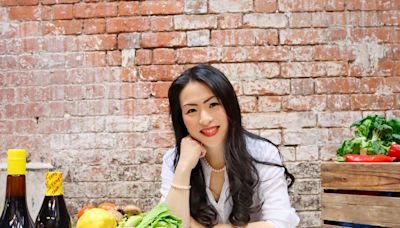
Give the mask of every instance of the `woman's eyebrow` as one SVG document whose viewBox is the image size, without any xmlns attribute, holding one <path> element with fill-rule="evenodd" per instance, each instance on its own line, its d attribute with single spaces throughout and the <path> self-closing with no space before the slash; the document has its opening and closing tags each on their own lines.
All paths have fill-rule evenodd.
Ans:
<svg viewBox="0 0 400 228">
<path fill-rule="evenodd" d="M 215 98 L 215 95 L 212 96 L 203 101 L 203 103 L 206 103 L 212 99 Z M 186 104 L 182 105 L 184 106 L 197 106 L 197 104 L 193 103 L 188 103 Z"/>
</svg>

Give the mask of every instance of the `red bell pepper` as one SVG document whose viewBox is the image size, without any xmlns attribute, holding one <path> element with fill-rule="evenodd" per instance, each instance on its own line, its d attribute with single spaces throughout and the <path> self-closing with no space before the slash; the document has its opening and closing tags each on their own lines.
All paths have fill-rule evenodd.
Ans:
<svg viewBox="0 0 400 228">
<path fill-rule="evenodd" d="M 398 159 L 400 159 L 400 144 L 393 144 L 389 149 L 388 156 L 395 157 Z"/>
<path fill-rule="evenodd" d="M 397 157 L 392 157 L 385 155 L 369 155 L 351 154 L 346 154 L 345 157 L 346 161 L 349 162 L 393 162 L 396 158 Z"/>
</svg>

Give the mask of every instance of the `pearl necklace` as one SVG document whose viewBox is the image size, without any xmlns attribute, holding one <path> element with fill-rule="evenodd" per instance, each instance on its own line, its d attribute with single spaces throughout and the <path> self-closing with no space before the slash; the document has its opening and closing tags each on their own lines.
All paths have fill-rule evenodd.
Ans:
<svg viewBox="0 0 400 228">
<path fill-rule="evenodd" d="M 204 158 L 205 165 L 210 168 L 212 172 L 219 173 L 224 172 L 225 170 L 225 166 L 221 167 L 223 168 L 217 169 L 213 168 L 208 162 L 207 159 Z"/>
</svg>

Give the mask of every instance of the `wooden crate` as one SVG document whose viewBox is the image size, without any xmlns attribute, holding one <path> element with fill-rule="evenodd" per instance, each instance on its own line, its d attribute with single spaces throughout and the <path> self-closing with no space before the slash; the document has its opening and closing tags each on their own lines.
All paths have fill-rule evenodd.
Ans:
<svg viewBox="0 0 400 228">
<path fill-rule="evenodd" d="M 347 222 L 352 223 L 386 227 L 400 227 L 400 163 L 369 163 L 323 162 L 321 165 L 321 183 L 323 191 L 321 200 L 322 204 L 321 213 L 322 227 L 340 227 L 333 225 L 327 225 L 328 221 Z M 382 196 L 388 193 L 394 193 L 398 197 Z"/>
</svg>

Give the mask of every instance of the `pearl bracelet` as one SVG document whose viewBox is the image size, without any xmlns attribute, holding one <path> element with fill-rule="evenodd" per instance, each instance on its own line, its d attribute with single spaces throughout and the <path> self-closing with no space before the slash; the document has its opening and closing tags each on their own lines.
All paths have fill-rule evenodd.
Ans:
<svg viewBox="0 0 400 228">
<path fill-rule="evenodd" d="M 173 183 L 171 183 L 171 187 L 176 188 L 174 189 L 185 190 L 190 190 L 191 188 L 191 186 L 189 185 L 187 186 L 177 185 Z"/>
</svg>

